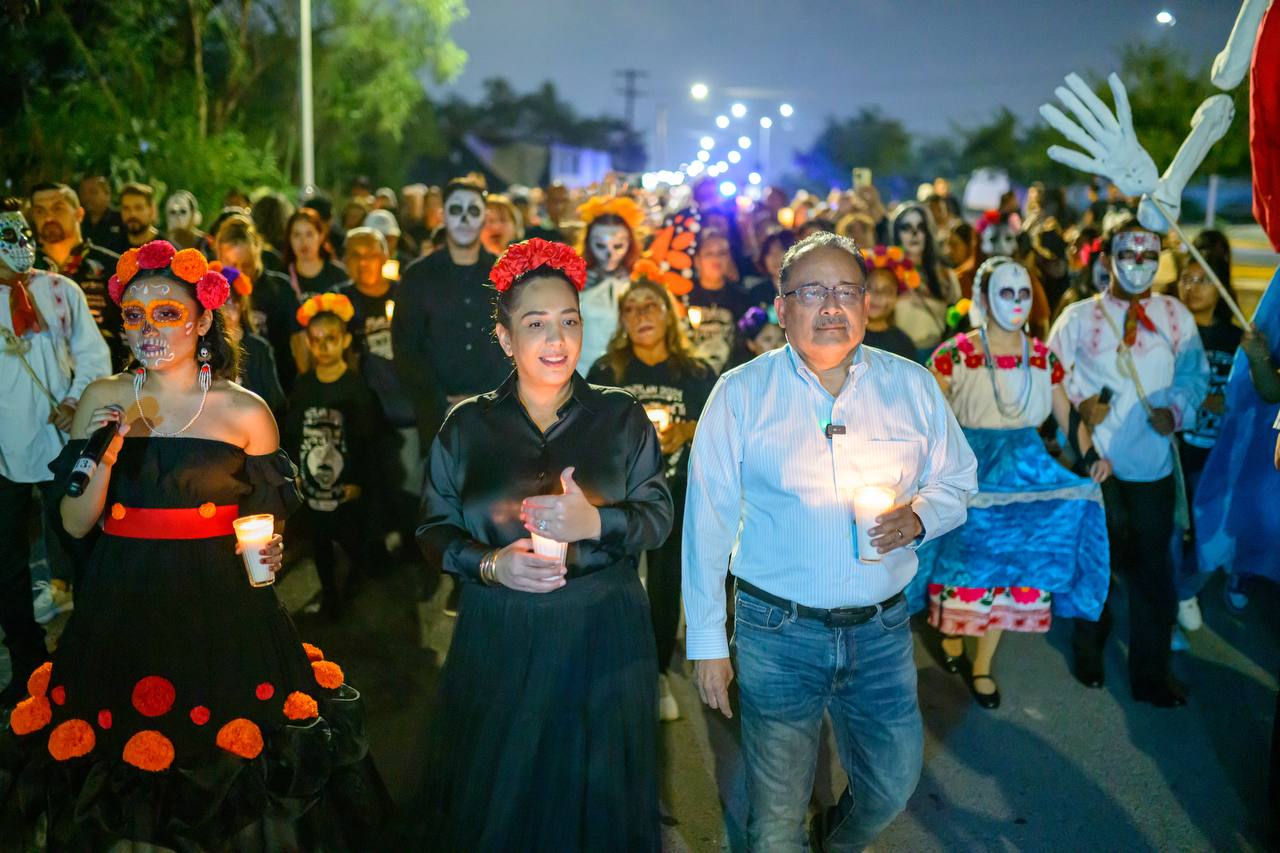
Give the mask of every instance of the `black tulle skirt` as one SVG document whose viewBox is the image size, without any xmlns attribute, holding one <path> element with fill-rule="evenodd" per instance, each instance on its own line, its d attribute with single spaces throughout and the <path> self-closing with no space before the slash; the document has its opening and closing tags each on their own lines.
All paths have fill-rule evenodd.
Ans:
<svg viewBox="0 0 1280 853">
<path fill-rule="evenodd" d="M 620 565 L 574 580 L 552 594 L 531 594 L 467 584 L 461 599 L 458 621 L 441 684 L 438 711 L 430 726 L 427 753 L 427 782 L 418 813 L 424 822 L 419 831 L 427 849 L 439 851 L 656 851 L 660 848 L 656 764 L 656 659 L 646 595 L 633 567 Z"/>
</svg>

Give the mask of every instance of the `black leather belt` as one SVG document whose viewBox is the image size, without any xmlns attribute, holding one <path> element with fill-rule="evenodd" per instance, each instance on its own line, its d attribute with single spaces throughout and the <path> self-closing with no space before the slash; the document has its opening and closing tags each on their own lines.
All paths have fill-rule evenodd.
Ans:
<svg viewBox="0 0 1280 853">
<path fill-rule="evenodd" d="M 901 591 L 875 605 L 829 609 L 815 608 L 798 604 L 767 592 L 740 578 L 735 578 L 736 588 L 745 593 L 769 604 L 796 614 L 800 617 L 815 620 L 827 627 L 850 627 L 865 623 L 876 616 L 880 611 L 890 608 L 905 598 Z"/>
</svg>

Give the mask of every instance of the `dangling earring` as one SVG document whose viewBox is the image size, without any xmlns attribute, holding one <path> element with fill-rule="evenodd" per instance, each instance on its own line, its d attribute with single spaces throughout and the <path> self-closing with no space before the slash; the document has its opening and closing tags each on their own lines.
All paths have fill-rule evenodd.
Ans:
<svg viewBox="0 0 1280 853">
<path fill-rule="evenodd" d="M 208 346 L 204 341 L 202 336 L 200 340 L 200 344 L 197 357 L 200 363 L 199 376 L 199 385 L 203 393 L 207 393 L 211 385 L 212 379 L 212 372 L 209 362 L 211 358 L 211 352 Z"/>
<path fill-rule="evenodd" d="M 135 397 L 139 397 L 141 393 L 146 380 L 146 372 L 145 367 L 139 367 L 134 371 L 133 388 L 134 386 Z"/>
</svg>

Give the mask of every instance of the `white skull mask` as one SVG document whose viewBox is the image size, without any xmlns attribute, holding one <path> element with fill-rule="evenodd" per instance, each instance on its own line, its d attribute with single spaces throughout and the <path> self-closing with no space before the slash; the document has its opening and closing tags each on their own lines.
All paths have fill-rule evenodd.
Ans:
<svg viewBox="0 0 1280 853">
<path fill-rule="evenodd" d="M 986 296 L 989 314 L 999 326 L 1009 331 L 1016 331 L 1022 328 L 1029 317 L 1032 304 L 1032 284 L 1027 270 L 1019 264 L 1008 259 L 990 271 L 987 281 Z"/>
<path fill-rule="evenodd" d="M 1006 223 L 994 223 L 986 228 L 982 233 L 981 246 L 984 255 L 988 257 L 999 255 L 1013 255 L 1017 248 L 1017 232 Z"/>
<path fill-rule="evenodd" d="M 1100 260 L 1095 260 L 1092 265 L 1091 272 L 1091 282 L 1096 292 L 1101 293 L 1106 292 L 1110 287 L 1112 277 L 1111 274 L 1110 263 L 1104 263 Z"/>
<path fill-rule="evenodd" d="M 589 248 L 600 268 L 607 272 L 615 272 L 630 249 L 630 236 L 626 227 L 619 224 L 600 224 L 592 227 L 589 242 Z"/>
<path fill-rule="evenodd" d="M 1114 276 L 1124 290 L 1131 295 L 1138 295 L 1150 289 L 1158 269 L 1161 246 L 1160 236 L 1148 231 L 1138 230 L 1128 230 L 1118 234 L 1112 239 L 1111 252 Z"/>
<path fill-rule="evenodd" d="M 448 236 L 457 245 L 465 248 L 474 245 L 479 236 L 484 222 L 485 204 L 483 197 L 473 190 L 459 189 L 450 194 L 445 202 L 445 225 Z"/>
<path fill-rule="evenodd" d="M 186 190 L 177 192 L 170 196 L 165 205 L 165 216 L 167 228 L 172 232 L 178 231 L 182 232 L 191 231 L 200 224 L 200 215 L 194 196 Z"/>
<path fill-rule="evenodd" d="M 896 238 L 906 254 L 914 260 L 922 258 L 924 254 L 929 236 L 925 216 L 922 210 L 913 208 L 903 212 L 900 217 L 894 230 Z"/>
<path fill-rule="evenodd" d="M 20 212 L 12 211 L 8 212 L 0 212 L 0 260 L 15 273 L 26 273 L 33 267 L 35 259 L 34 245 L 30 228 Z"/>
</svg>

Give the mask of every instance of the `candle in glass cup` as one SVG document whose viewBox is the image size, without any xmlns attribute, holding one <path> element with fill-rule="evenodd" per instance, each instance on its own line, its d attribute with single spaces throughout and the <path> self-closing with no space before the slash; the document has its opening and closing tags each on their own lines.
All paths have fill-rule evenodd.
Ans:
<svg viewBox="0 0 1280 853">
<path fill-rule="evenodd" d="M 691 326 L 696 329 L 700 326 L 703 318 L 703 313 L 701 308 L 695 306 L 688 309 L 688 319 Z"/>
<path fill-rule="evenodd" d="M 241 547 L 242 557 L 251 587 L 265 587 L 274 583 L 274 575 L 261 554 L 261 550 L 269 545 L 274 536 L 274 517 L 269 514 L 243 516 L 232 521 L 237 540 Z"/>
<path fill-rule="evenodd" d="M 567 543 L 557 541 L 532 532 L 531 536 L 534 553 L 540 556 L 556 560 L 559 564 L 564 564 L 567 556 Z"/>
<path fill-rule="evenodd" d="M 671 421 L 670 413 L 666 408 L 656 406 L 646 407 L 645 412 L 660 436 L 670 425 Z"/>
<path fill-rule="evenodd" d="M 384 307 L 386 319 L 390 323 L 393 319 L 395 304 L 394 300 L 388 299 L 385 303 Z"/>
<path fill-rule="evenodd" d="M 876 525 L 875 518 L 894 506 L 895 496 L 894 490 L 873 486 L 865 486 L 854 490 L 853 501 L 856 526 L 858 560 L 865 562 L 878 562 L 883 557 L 871 543 L 870 529 Z"/>
</svg>

